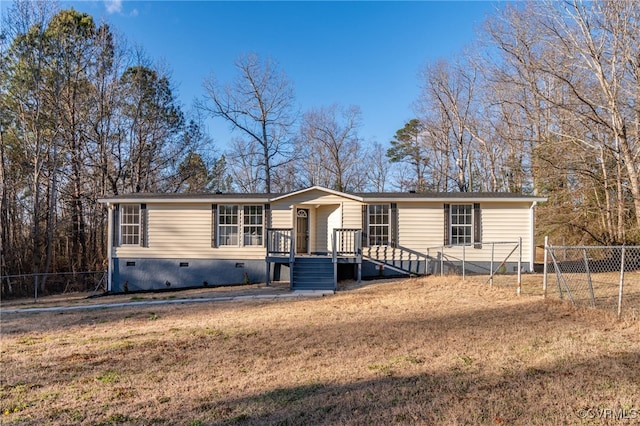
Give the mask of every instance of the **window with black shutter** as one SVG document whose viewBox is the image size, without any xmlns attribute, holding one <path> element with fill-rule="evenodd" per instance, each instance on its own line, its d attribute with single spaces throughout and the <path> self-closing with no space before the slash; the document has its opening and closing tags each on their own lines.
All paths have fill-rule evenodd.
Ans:
<svg viewBox="0 0 640 426">
<path fill-rule="evenodd" d="M 472 245 L 476 248 L 481 248 L 482 235 L 481 234 L 481 214 L 479 202 L 472 204 L 444 204 L 444 245 L 451 245 L 455 246 L 468 245 Z"/>
</svg>

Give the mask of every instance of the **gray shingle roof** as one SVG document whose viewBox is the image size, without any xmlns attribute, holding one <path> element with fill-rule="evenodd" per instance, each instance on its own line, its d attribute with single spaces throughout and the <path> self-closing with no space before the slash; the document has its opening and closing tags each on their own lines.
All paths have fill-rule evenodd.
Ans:
<svg viewBox="0 0 640 426">
<path fill-rule="evenodd" d="M 392 198 L 403 199 L 418 198 L 429 199 L 464 198 L 475 199 L 498 198 L 507 198 L 511 199 L 516 198 L 528 199 L 533 198 L 539 198 L 533 196 L 514 193 L 500 192 L 384 192 L 356 193 L 354 192 L 349 194 L 367 199 L 376 198 Z"/>
<path fill-rule="evenodd" d="M 502 200 L 543 201 L 547 198 L 536 196 L 503 192 L 344 192 L 345 195 L 361 199 L 365 202 L 403 200 L 409 201 L 434 200 Z M 274 199 L 285 197 L 290 194 L 298 193 L 301 191 L 294 191 L 290 193 L 213 193 L 134 193 L 105 197 L 99 200 L 103 202 L 136 201 L 155 200 L 165 202 L 173 200 L 180 201 L 190 201 L 195 202 L 199 201 L 220 202 L 227 200 L 262 202 L 266 203 Z"/>
</svg>

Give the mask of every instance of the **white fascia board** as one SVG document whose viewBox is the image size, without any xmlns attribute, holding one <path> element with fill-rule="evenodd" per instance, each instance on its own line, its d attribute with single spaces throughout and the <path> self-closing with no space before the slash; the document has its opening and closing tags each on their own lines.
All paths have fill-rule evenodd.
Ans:
<svg viewBox="0 0 640 426">
<path fill-rule="evenodd" d="M 116 198 L 99 198 L 98 202 L 106 204 L 146 203 L 161 204 L 167 204 L 230 203 L 246 204 L 255 203 L 267 203 L 281 200 L 311 191 L 316 190 L 348 199 L 366 203 L 389 203 L 393 202 L 414 203 L 459 203 L 482 202 L 525 202 L 534 203 L 547 201 L 546 197 L 424 197 L 409 197 L 379 196 L 367 197 L 366 195 L 362 196 L 358 196 L 337 191 L 319 186 L 308 188 L 283 195 L 273 198 L 269 198 L 268 195 L 253 198 L 228 196 L 224 197 L 216 197 L 213 195 L 210 197 L 173 197 L 169 196 L 157 197 L 136 197 L 132 195 L 128 197 Z"/>
<path fill-rule="evenodd" d="M 271 199 L 271 201 L 277 201 L 308 192 L 314 190 L 316 190 L 337 196 L 362 202 L 363 198 L 361 197 L 345 193 L 327 188 L 320 186 L 314 186 L 309 188 L 308 188 L 286 194 L 276 197 Z"/>
<path fill-rule="evenodd" d="M 142 197 L 138 198 L 134 197 L 128 197 L 126 198 L 110 198 L 98 199 L 98 203 L 103 203 L 108 205 L 117 204 L 137 204 L 141 203 L 156 204 L 230 204 L 245 204 L 266 203 L 270 202 L 269 198 L 264 197 L 258 198 L 245 198 L 241 197 L 235 198 L 230 197 L 220 198 L 211 197 L 203 198 L 184 198 L 180 197 L 174 198 L 169 197 L 155 198 L 146 198 Z"/>
<path fill-rule="evenodd" d="M 431 198 L 423 197 L 410 198 L 394 197 L 364 197 L 362 201 L 366 203 L 391 203 L 389 202 L 404 203 L 456 203 L 489 202 L 504 202 L 513 203 L 517 202 L 524 203 L 532 203 L 543 202 L 547 200 L 546 198 L 534 197 L 521 198 L 481 197 L 435 197 Z"/>
</svg>

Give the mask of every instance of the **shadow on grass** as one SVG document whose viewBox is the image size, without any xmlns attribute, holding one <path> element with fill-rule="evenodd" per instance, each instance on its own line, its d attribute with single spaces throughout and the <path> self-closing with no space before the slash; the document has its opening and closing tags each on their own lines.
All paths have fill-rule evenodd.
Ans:
<svg viewBox="0 0 640 426">
<path fill-rule="evenodd" d="M 402 314 L 402 305 L 394 305 L 386 311 L 373 304 L 381 295 L 374 293 L 358 295 L 358 315 L 333 320 L 327 315 L 342 308 L 339 297 L 313 301 L 288 301 L 284 309 L 300 309 L 300 316 L 293 323 L 265 322 L 260 330 L 240 333 L 186 333 L 167 340 L 160 330 L 146 342 L 131 341 L 91 350 L 79 346 L 77 359 L 51 357 L 46 361 L 57 368 L 21 372 L 23 383 L 64 383 L 68 386 L 95 381 L 96 369 L 88 360 L 100 361 L 126 377 L 130 370 L 137 371 L 154 359 L 164 363 L 157 373 L 166 379 L 165 370 L 175 367 L 168 360 L 179 360 L 182 365 L 207 365 L 198 373 L 198 381 L 218 381 L 234 363 L 246 362 L 248 373 L 258 352 L 265 363 L 272 363 L 276 376 L 278 363 L 286 363 L 289 356 L 304 347 L 308 351 L 294 361 L 304 366 L 322 362 L 321 377 L 340 377 L 332 381 L 307 379 L 302 383 L 261 392 L 250 390 L 241 399 L 217 395 L 187 394 L 178 396 L 197 405 L 186 414 L 177 406 L 167 403 L 161 419 L 144 418 L 145 414 L 134 412 L 127 414 L 133 423 L 188 424 L 239 424 L 476 424 L 480 423 L 531 424 L 554 424 L 579 423 L 578 410 L 591 407 L 636 408 L 640 405 L 640 350 L 637 346 L 604 355 L 585 335 L 593 328 L 606 334 L 604 317 L 538 299 L 525 299 L 496 306 L 456 305 L 440 312 L 430 304 L 432 311 L 418 303 L 407 314 Z M 531 362 L 525 357 L 539 355 L 536 348 L 518 348 L 515 362 L 501 362 L 500 356 L 511 357 L 509 336 L 527 336 L 524 345 L 534 344 L 537 338 L 547 351 L 553 350 L 543 340 L 552 335 L 574 346 L 565 354 L 551 356 L 552 362 Z M 47 315 L 28 317 L 43 322 L 38 331 L 51 332 L 101 319 L 101 314 L 92 312 L 88 315 L 71 314 L 62 321 L 46 321 Z M 340 347 L 353 357 L 355 367 L 364 371 L 331 376 L 331 368 L 337 368 Z M 431 365 L 433 352 L 425 352 L 424 358 L 412 357 L 415 350 L 440 344 L 438 350 L 457 361 Z M 189 306 L 189 315 L 210 314 L 212 310 L 236 310 L 236 304 L 213 304 L 206 306 Z M 157 310 L 157 321 L 184 316 L 185 309 Z M 401 355 L 411 368 L 396 368 L 387 358 Z M 121 321 L 123 313 L 105 312 L 105 322 Z M 150 321 L 149 312 L 130 311 L 140 321 Z M 117 411 L 124 406 L 121 401 L 112 401 L 102 407 Z M 327 303 L 309 322 L 304 320 L 319 303 Z M 231 353 L 226 365 L 221 359 L 211 360 L 214 353 Z M 69 423 L 68 419 L 54 415 L 47 421 Z M 379 360 L 368 356 L 368 351 L 387 348 L 376 352 Z M 25 347 L 39 342 L 21 342 Z M 11 393 L 11 383 L 7 383 L 6 392 Z M 494 356 L 485 362 L 482 355 Z"/>
<path fill-rule="evenodd" d="M 203 424 L 241 424 L 252 425 L 275 424 L 526 424 L 564 424 L 592 420 L 597 415 L 593 409 L 626 410 L 622 413 L 635 421 L 640 417 L 640 353 L 627 352 L 596 359 L 583 358 L 520 371 L 506 371 L 499 374 L 476 374 L 459 370 L 398 377 L 392 375 L 377 379 L 344 384 L 318 383 L 282 388 L 238 399 L 211 401 L 202 404 L 200 418 Z M 613 421 L 616 419 L 603 417 L 595 420 Z M 592 409 L 588 414 L 582 410 Z"/>
<path fill-rule="evenodd" d="M 393 337 L 394 332 L 409 327 L 424 327 L 425 331 L 437 336 L 443 333 L 455 333 L 458 328 L 467 329 L 470 325 L 479 332 L 491 330 L 502 333 L 505 327 L 524 329 L 530 324 L 537 326 L 551 320 L 565 320 L 569 318 L 575 323 L 592 323 L 594 318 L 589 315 L 568 315 L 574 310 L 570 305 L 553 300 L 545 301 L 539 298 L 519 298 L 513 296 L 519 303 L 486 307 L 486 301 L 481 300 L 478 306 L 468 303 L 441 313 L 437 307 L 436 312 L 424 311 L 418 312 L 410 318 L 403 318 L 380 316 L 380 310 L 365 318 L 341 319 L 331 324 L 329 329 L 325 324 L 315 328 L 302 320 L 297 327 L 291 324 L 271 323 L 262 324 L 265 330 L 286 327 L 288 333 L 297 334 L 314 335 L 318 333 L 350 336 L 354 333 L 366 333 L 371 323 L 377 325 L 384 324 L 389 332 L 381 337 Z M 274 299 L 193 303 L 189 302 L 164 305 L 135 306 L 82 311 L 3 314 L 2 323 L 2 334 L 8 335 L 24 333 L 28 322 L 32 332 L 45 333 L 67 330 L 71 327 L 115 323 L 120 324 L 124 320 L 138 321 L 179 319 L 185 316 L 207 315 L 234 311 L 243 307 L 250 309 L 261 306 L 281 306 L 289 311 L 299 310 L 298 306 L 305 306 L 309 303 L 340 305 L 344 300 L 334 297 L 314 299 Z M 381 298 L 379 294 L 354 294 L 342 293 L 362 301 Z M 457 296 L 452 289 L 452 301 Z M 354 299 L 349 299 L 344 303 L 354 303 Z M 429 301 L 427 292 L 425 302 Z M 581 311 L 589 313 L 588 308 Z M 600 315 L 594 311 L 594 315 Z"/>
</svg>

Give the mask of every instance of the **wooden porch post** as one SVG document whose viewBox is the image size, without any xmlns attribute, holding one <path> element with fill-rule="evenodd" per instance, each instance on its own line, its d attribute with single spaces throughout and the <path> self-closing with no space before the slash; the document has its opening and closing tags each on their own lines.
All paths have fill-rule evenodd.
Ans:
<svg viewBox="0 0 640 426">
<path fill-rule="evenodd" d="M 266 276 L 265 280 L 266 286 L 270 286 L 270 263 L 267 259 L 266 262 Z"/>
</svg>

